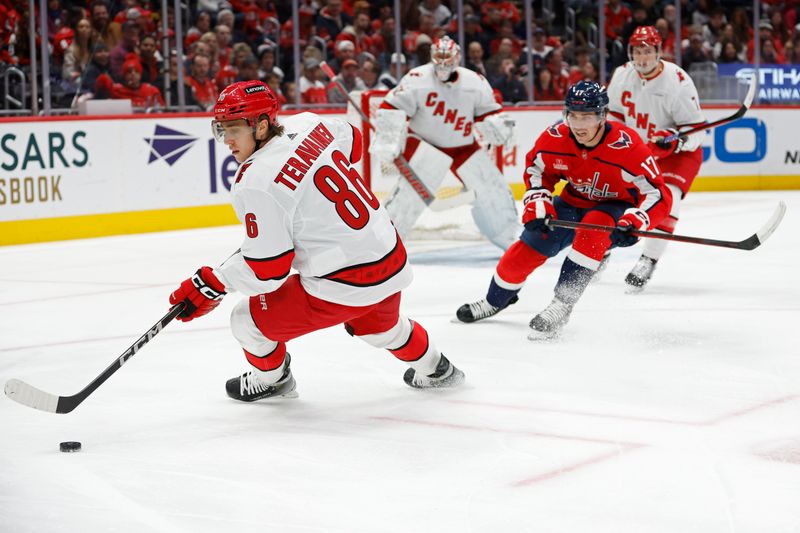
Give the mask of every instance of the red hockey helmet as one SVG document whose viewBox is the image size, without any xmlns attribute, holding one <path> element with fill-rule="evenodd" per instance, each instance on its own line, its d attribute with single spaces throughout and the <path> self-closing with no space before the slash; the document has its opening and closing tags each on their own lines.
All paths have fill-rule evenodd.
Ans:
<svg viewBox="0 0 800 533">
<path fill-rule="evenodd" d="M 662 37 L 658 31 L 654 26 L 639 26 L 634 31 L 629 40 L 628 49 L 628 56 L 634 67 L 642 76 L 651 73 L 658 66 L 661 56 Z M 653 52 L 646 49 L 642 49 L 639 47 L 652 47 L 656 53 L 653 57 Z M 640 48 L 637 52 L 638 57 L 635 57 L 634 50 Z"/>
<path fill-rule="evenodd" d="M 214 107 L 214 119 L 212 123 L 212 131 L 217 141 L 224 142 L 224 129 L 219 123 L 236 120 L 245 120 L 253 132 L 254 136 L 260 118 L 266 115 L 269 120 L 270 124 L 275 124 L 279 103 L 267 84 L 257 80 L 232 83 L 221 92 Z"/>
<path fill-rule="evenodd" d="M 661 47 L 662 39 L 657 29 L 653 26 L 639 26 L 634 31 L 629 40 L 629 46 L 636 46 L 649 45 L 655 48 Z"/>
<path fill-rule="evenodd" d="M 249 125 L 255 126 L 261 116 L 267 115 L 271 123 L 275 122 L 279 105 L 278 101 L 267 84 L 257 80 L 232 83 L 221 92 L 214 107 L 214 119 L 219 122 L 243 119 L 247 121 Z"/>
</svg>

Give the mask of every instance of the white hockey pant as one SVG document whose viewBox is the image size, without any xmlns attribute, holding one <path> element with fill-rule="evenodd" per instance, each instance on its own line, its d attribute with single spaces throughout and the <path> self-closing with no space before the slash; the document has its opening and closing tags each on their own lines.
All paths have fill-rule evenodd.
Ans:
<svg viewBox="0 0 800 533">
<path fill-rule="evenodd" d="M 416 222 L 426 207 L 425 203 L 405 178 L 401 176 L 391 191 L 384 204 L 398 232 L 403 239 L 407 238 Z M 419 144 L 408 158 L 409 165 L 431 192 L 435 194 L 436 190 L 440 187 L 452 164 L 452 158 L 421 139 Z M 410 138 L 419 139 L 411 135 Z"/>
<path fill-rule="evenodd" d="M 643 255 L 656 260 L 660 259 L 670 241 L 659 239 L 645 239 L 643 251 Z M 667 186 L 671 191 L 673 200 L 671 209 L 668 216 L 674 220 L 670 221 L 675 225 L 679 218 L 680 207 L 682 200 L 682 191 L 676 186 L 668 183 Z"/>
<path fill-rule="evenodd" d="M 484 150 L 478 150 L 463 164 L 458 168 L 457 172 L 467 189 L 475 191 L 476 197 L 472 209 L 472 216 L 478 228 L 485 237 L 501 249 L 506 250 L 520 237 L 523 228 L 517 213 L 513 195 L 502 174 Z"/>
</svg>

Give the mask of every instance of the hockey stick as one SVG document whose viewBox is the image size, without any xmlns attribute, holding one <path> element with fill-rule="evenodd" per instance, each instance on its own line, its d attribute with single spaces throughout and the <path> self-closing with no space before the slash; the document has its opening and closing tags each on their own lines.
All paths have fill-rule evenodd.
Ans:
<svg viewBox="0 0 800 533">
<path fill-rule="evenodd" d="M 651 231 L 632 231 L 633 235 L 641 237 L 721 247 L 745 250 L 752 250 L 764 243 L 779 225 L 786 211 L 786 204 L 781 200 L 769 219 L 761 229 L 746 239 L 739 241 L 729 241 L 687 236 L 677 235 Z M 615 226 L 610 226 L 552 219 L 548 219 L 547 225 L 552 228 L 584 229 L 609 233 L 615 230 Z"/>
<path fill-rule="evenodd" d="M 692 134 L 732 122 L 742 117 L 748 110 L 752 104 L 758 83 L 757 82 L 757 74 L 753 73 L 748 91 L 739 109 L 733 114 L 725 118 L 709 123 L 699 125 L 682 132 L 678 132 L 668 136 L 659 142 L 667 145 L 680 138 L 684 139 Z"/>
<path fill-rule="evenodd" d="M 40 410 L 53 413 L 68 413 L 72 411 L 79 405 L 126 362 L 151 340 L 178 315 L 184 310 L 184 303 L 179 303 L 170 309 L 168 313 L 129 347 L 108 367 L 82 390 L 73 396 L 60 396 L 43 391 L 20 380 L 14 379 L 7 381 L 4 391 L 9 398 L 23 405 Z"/>
</svg>

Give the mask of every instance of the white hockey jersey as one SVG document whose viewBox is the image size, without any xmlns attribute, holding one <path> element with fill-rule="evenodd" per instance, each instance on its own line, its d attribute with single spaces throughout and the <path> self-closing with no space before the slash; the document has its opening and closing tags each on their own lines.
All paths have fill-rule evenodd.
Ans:
<svg viewBox="0 0 800 533">
<path fill-rule="evenodd" d="M 691 78 L 681 67 L 666 61 L 662 61 L 663 69 L 656 77 L 648 80 L 641 78 L 631 62 L 617 68 L 614 73 L 608 87 L 609 105 L 610 114 L 630 127 L 634 128 L 645 141 L 651 139 L 658 130 L 671 128 L 678 129 L 706 122 L 700 106 L 697 91 Z M 688 137 L 683 146 L 682 151 L 693 151 L 701 146 L 704 133 L 698 133 Z"/>
<path fill-rule="evenodd" d="M 403 111 L 410 117 L 409 129 L 415 134 L 434 146 L 440 148 L 450 148 L 470 145 L 474 142 L 473 123 L 501 110 L 502 106 L 496 102 L 491 88 L 487 80 L 481 75 L 462 67 L 457 67 L 454 81 L 443 83 L 436 77 L 432 63 L 428 63 L 410 70 L 401 80 L 399 85 L 389 92 L 383 102 Z"/>
<path fill-rule="evenodd" d="M 234 209 L 247 234 L 240 250 L 214 271 L 228 290 L 235 290 L 249 296 L 275 291 L 288 277 L 292 268 L 299 273 L 302 285 L 309 294 L 324 300 L 351 306 L 362 306 L 376 303 L 408 286 L 413 278 L 405 250 L 385 209 L 364 183 L 350 161 L 361 159 L 361 133 L 345 121 L 320 117 L 312 112 L 281 118 L 284 134 L 271 140 L 240 165 L 231 190 Z"/>
</svg>

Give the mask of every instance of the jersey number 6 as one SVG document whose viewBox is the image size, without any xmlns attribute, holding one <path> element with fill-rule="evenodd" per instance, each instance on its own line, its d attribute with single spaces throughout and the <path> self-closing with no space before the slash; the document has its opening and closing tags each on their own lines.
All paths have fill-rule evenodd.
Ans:
<svg viewBox="0 0 800 533">
<path fill-rule="evenodd" d="M 364 183 L 357 170 L 351 167 L 351 163 L 341 151 L 336 150 L 332 154 L 332 159 L 335 167 L 328 165 L 319 168 L 314 176 L 314 183 L 316 187 L 328 200 L 334 204 L 337 214 L 348 226 L 356 230 L 360 230 L 368 223 L 370 216 L 368 206 L 374 210 L 379 209 L 379 201 Z"/>
</svg>

